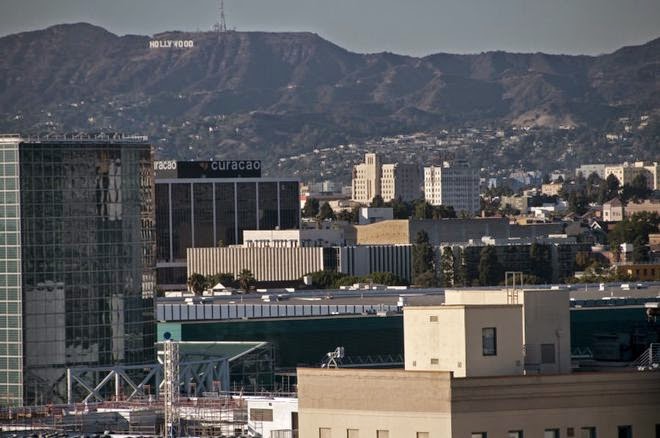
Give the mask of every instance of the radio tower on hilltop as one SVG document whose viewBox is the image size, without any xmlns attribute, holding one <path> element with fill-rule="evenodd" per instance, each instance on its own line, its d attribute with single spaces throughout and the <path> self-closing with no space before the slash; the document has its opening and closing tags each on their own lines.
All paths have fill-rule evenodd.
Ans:
<svg viewBox="0 0 660 438">
<path fill-rule="evenodd" d="M 224 0 L 219 0 L 219 18 L 218 22 L 214 25 L 214 29 L 219 33 L 223 33 L 227 32 L 227 28 L 226 23 L 224 9 Z"/>
</svg>

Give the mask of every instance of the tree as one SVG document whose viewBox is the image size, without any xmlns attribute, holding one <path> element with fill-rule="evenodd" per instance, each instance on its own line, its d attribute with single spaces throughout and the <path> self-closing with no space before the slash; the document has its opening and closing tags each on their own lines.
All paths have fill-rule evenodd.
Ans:
<svg viewBox="0 0 660 438">
<path fill-rule="evenodd" d="M 419 285 L 419 279 L 422 274 L 426 274 L 424 278 L 428 277 L 428 272 L 435 278 L 434 258 L 433 249 L 429 241 L 429 238 L 427 233 L 423 231 L 419 231 L 416 236 L 415 243 L 412 248 L 413 252 L 413 279 L 415 283 Z"/>
<path fill-rule="evenodd" d="M 625 202 L 632 200 L 636 202 L 643 199 L 647 199 L 651 195 L 653 191 L 648 188 L 646 176 L 640 173 L 634 177 L 630 184 L 627 184 L 622 187 L 621 194 L 621 199 Z"/>
<path fill-rule="evenodd" d="M 320 220 L 324 220 L 328 219 L 331 220 L 335 220 L 336 216 L 333 210 L 327 201 L 321 207 L 317 217 Z"/>
<path fill-rule="evenodd" d="M 390 206 L 392 207 L 393 211 L 393 219 L 408 219 L 411 215 L 412 206 L 410 204 L 399 199 L 395 199 L 390 202 Z"/>
<path fill-rule="evenodd" d="M 530 247 L 529 258 L 530 256 L 530 274 L 535 277 L 541 282 L 546 284 L 552 282 L 552 270 L 551 249 L 549 245 L 534 243 Z"/>
<path fill-rule="evenodd" d="M 602 197 L 605 201 L 615 198 L 619 193 L 620 183 L 617 177 L 613 174 L 609 174 L 606 179 L 604 186 L 604 192 Z"/>
<path fill-rule="evenodd" d="M 370 207 L 375 208 L 379 208 L 384 207 L 384 203 L 383 199 L 381 195 L 378 194 L 374 196 L 370 205 Z"/>
<path fill-rule="evenodd" d="M 619 248 L 622 243 L 632 243 L 639 239 L 644 245 L 648 244 L 648 234 L 657 232 L 660 224 L 660 217 L 657 213 L 643 212 L 632 214 L 633 216 L 617 223 L 608 234 L 608 240 L 612 251 L 618 252 Z"/>
<path fill-rule="evenodd" d="M 633 262 L 637 263 L 644 262 L 649 262 L 649 249 L 644 240 L 642 236 L 637 236 L 633 242 L 633 249 L 632 256 Z"/>
<path fill-rule="evenodd" d="M 458 247 L 453 253 L 454 257 L 454 286 L 467 286 L 467 270 L 465 258 L 465 254 L 463 248 Z"/>
<path fill-rule="evenodd" d="M 588 206 L 587 201 L 582 194 L 576 190 L 577 191 L 571 191 L 568 196 L 568 210 L 579 215 L 583 214 L 588 210 Z"/>
<path fill-rule="evenodd" d="M 438 283 L 434 271 L 425 271 L 417 276 L 415 279 L 415 285 L 422 287 L 437 287 Z"/>
<path fill-rule="evenodd" d="M 450 246 L 445 246 L 442 253 L 441 258 L 442 282 L 442 286 L 447 287 L 454 286 L 454 257 L 452 249 Z"/>
<path fill-rule="evenodd" d="M 480 257 L 478 269 L 479 273 L 479 284 L 482 286 L 491 286 L 498 285 L 504 278 L 501 265 L 498 260 L 495 248 L 490 245 L 483 247 L 480 253 Z"/>
<path fill-rule="evenodd" d="M 368 276 L 372 283 L 387 285 L 390 286 L 400 286 L 407 285 L 407 282 L 399 277 L 393 273 L 389 272 L 373 272 Z"/>
<path fill-rule="evenodd" d="M 324 270 L 310 273 L 312 284 L 314 287 L 322 289 L 332 288 L 336 288 L 339 280 L 347 275 L 333 270 Z"/>
<path fill-rule="evenodd" d="M 319 211 L 319 203 L 318 199 L 313 198 L 309 197 L 306 201 L 304 206 L 302 210 L 302 217 L 313 218 L 318 215 Z"/>
<path fill-rule="evenodd" d="M 246 293 L 249 291 L 250 287 L 256 283 L 255 279 L 251 271 L 247 269 L 243 269 L 239 274 L 238 278 L 238 282 L 241 289 Z"/>
<path fill-rule="evenodd" d="M 208 286 L 207 280 L 205 276 L 201 274 L 197 273 L 193 273 L 188 279 L 187 284 L 188 286 L 193 292 L 196 296 L 202 295 Z"/>
<path fill-rule="evenodd" d="M 353 210 L 341 210 L 336 216 L 337 220 L 345 221 L 351 223 L 355 223 L 357 222 L 356 217 Z"/>
<path fill-rule="evenodd" d="M 426 201 L 420 201 L 415 204 L 414 208 L 413 217 L 416 219 L 431 219 L 433 214 L 433 206 Z"/>
<path fill-rule="evenodd" d="M 457 216 L 453 206 L 438 205 L 440 206 L 434 206 L 432 212 L 432 219 L 451 218 L 456 218 Z M 462 214 L 465 212 L 461 212 Z"/>
</svg>

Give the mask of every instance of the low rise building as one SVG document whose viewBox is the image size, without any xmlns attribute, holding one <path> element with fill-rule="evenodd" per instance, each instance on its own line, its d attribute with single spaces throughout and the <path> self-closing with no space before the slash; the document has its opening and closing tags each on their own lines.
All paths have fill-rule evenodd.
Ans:
<svg viewBox="0 0 660 438">
<path fill-rule="evenodd" d="M 602 207 L 602 219 L 607 222 L 617 222 L 623 220 L 624 214 L 624 207 L 622 202 L 618 197 L 604 203 Z"/>
<path fill-rule="evenodd" d="M 542 184 L 541 188 L 541 192 L 543 195 L 550 196 L 558 196 L 560 190 L 563 188 L 564 184 L 563 182 L 551 182 L 553 183 L 548 183 Z"/>
<path fill-rule="evenodd" d="M 660 187 L 660 164 L 657 162 L 650 163 L 640 162 L 636 162 L 631 164 L 627 162 L 619 165 L 606 166 L 605 171 L 605 179 L 610 175 L 615 175 L 621 186 L 628 185 L 640 174 L 646 178 L 648 188 L 652 190 L 658 190 Z"/>
<path fill-rule="evenodd" d="M 335 228 L 305 228 L 298 230 L 247 230 L 243 231 L 243 247 L 319 247 L 340 246 L 346 244 L 344 236 L 344 228 L 337 227 Z"/>
</svg>

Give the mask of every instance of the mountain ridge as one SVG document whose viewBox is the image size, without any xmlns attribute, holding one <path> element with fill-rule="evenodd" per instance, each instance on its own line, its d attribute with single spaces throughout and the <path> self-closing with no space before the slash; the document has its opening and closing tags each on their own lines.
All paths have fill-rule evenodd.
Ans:
<svg viewBox="0 0 660 438">
<path fill-rule="evenodd" d="M 198 32 L 166 31 L 152 35 L 118 35 L 88 23 L 72 23 L 0 37 L 0 130 L 30 132 L 40 131 L 119 130 L 144 133 L 156 138 L 164 155 L 184 157 L 205 154 L 221 157 L 239 153 L 256 156 L 265 152 L 280 154 L 394 133 L 439 129 L 445 126 L 485 123 L 556 127 L 563 126 L 601 127 L 612 119 L 633 112 L 658 110 L 660 99 L 660 37 L 641 45 L 624 47 L 604 55 L 569 55 L 491 51 L 474 54 L 437 53 L 418 58 L 386 52 L 364 54 L 351 52 L 311 32 Z M 149 48 L 149 39 L 193 39 L 193 49 Z"/>
</svg>

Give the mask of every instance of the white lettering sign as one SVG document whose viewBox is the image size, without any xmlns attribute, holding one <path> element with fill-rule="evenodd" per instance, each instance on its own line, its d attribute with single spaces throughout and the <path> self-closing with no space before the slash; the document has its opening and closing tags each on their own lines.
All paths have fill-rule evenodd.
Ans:
<svg viewBox="0 0 660 438">
<path fill-rule="evenodd" d="M 177 162 L 175 161 L 154 161 L 154 170 L 176 170 L 177 168 Z"/>
<path fill-rule="evenodd" d="M 190 48 L 194 47 L 194 40 L 149 40 L 149 48 Z"/>
</svg>

